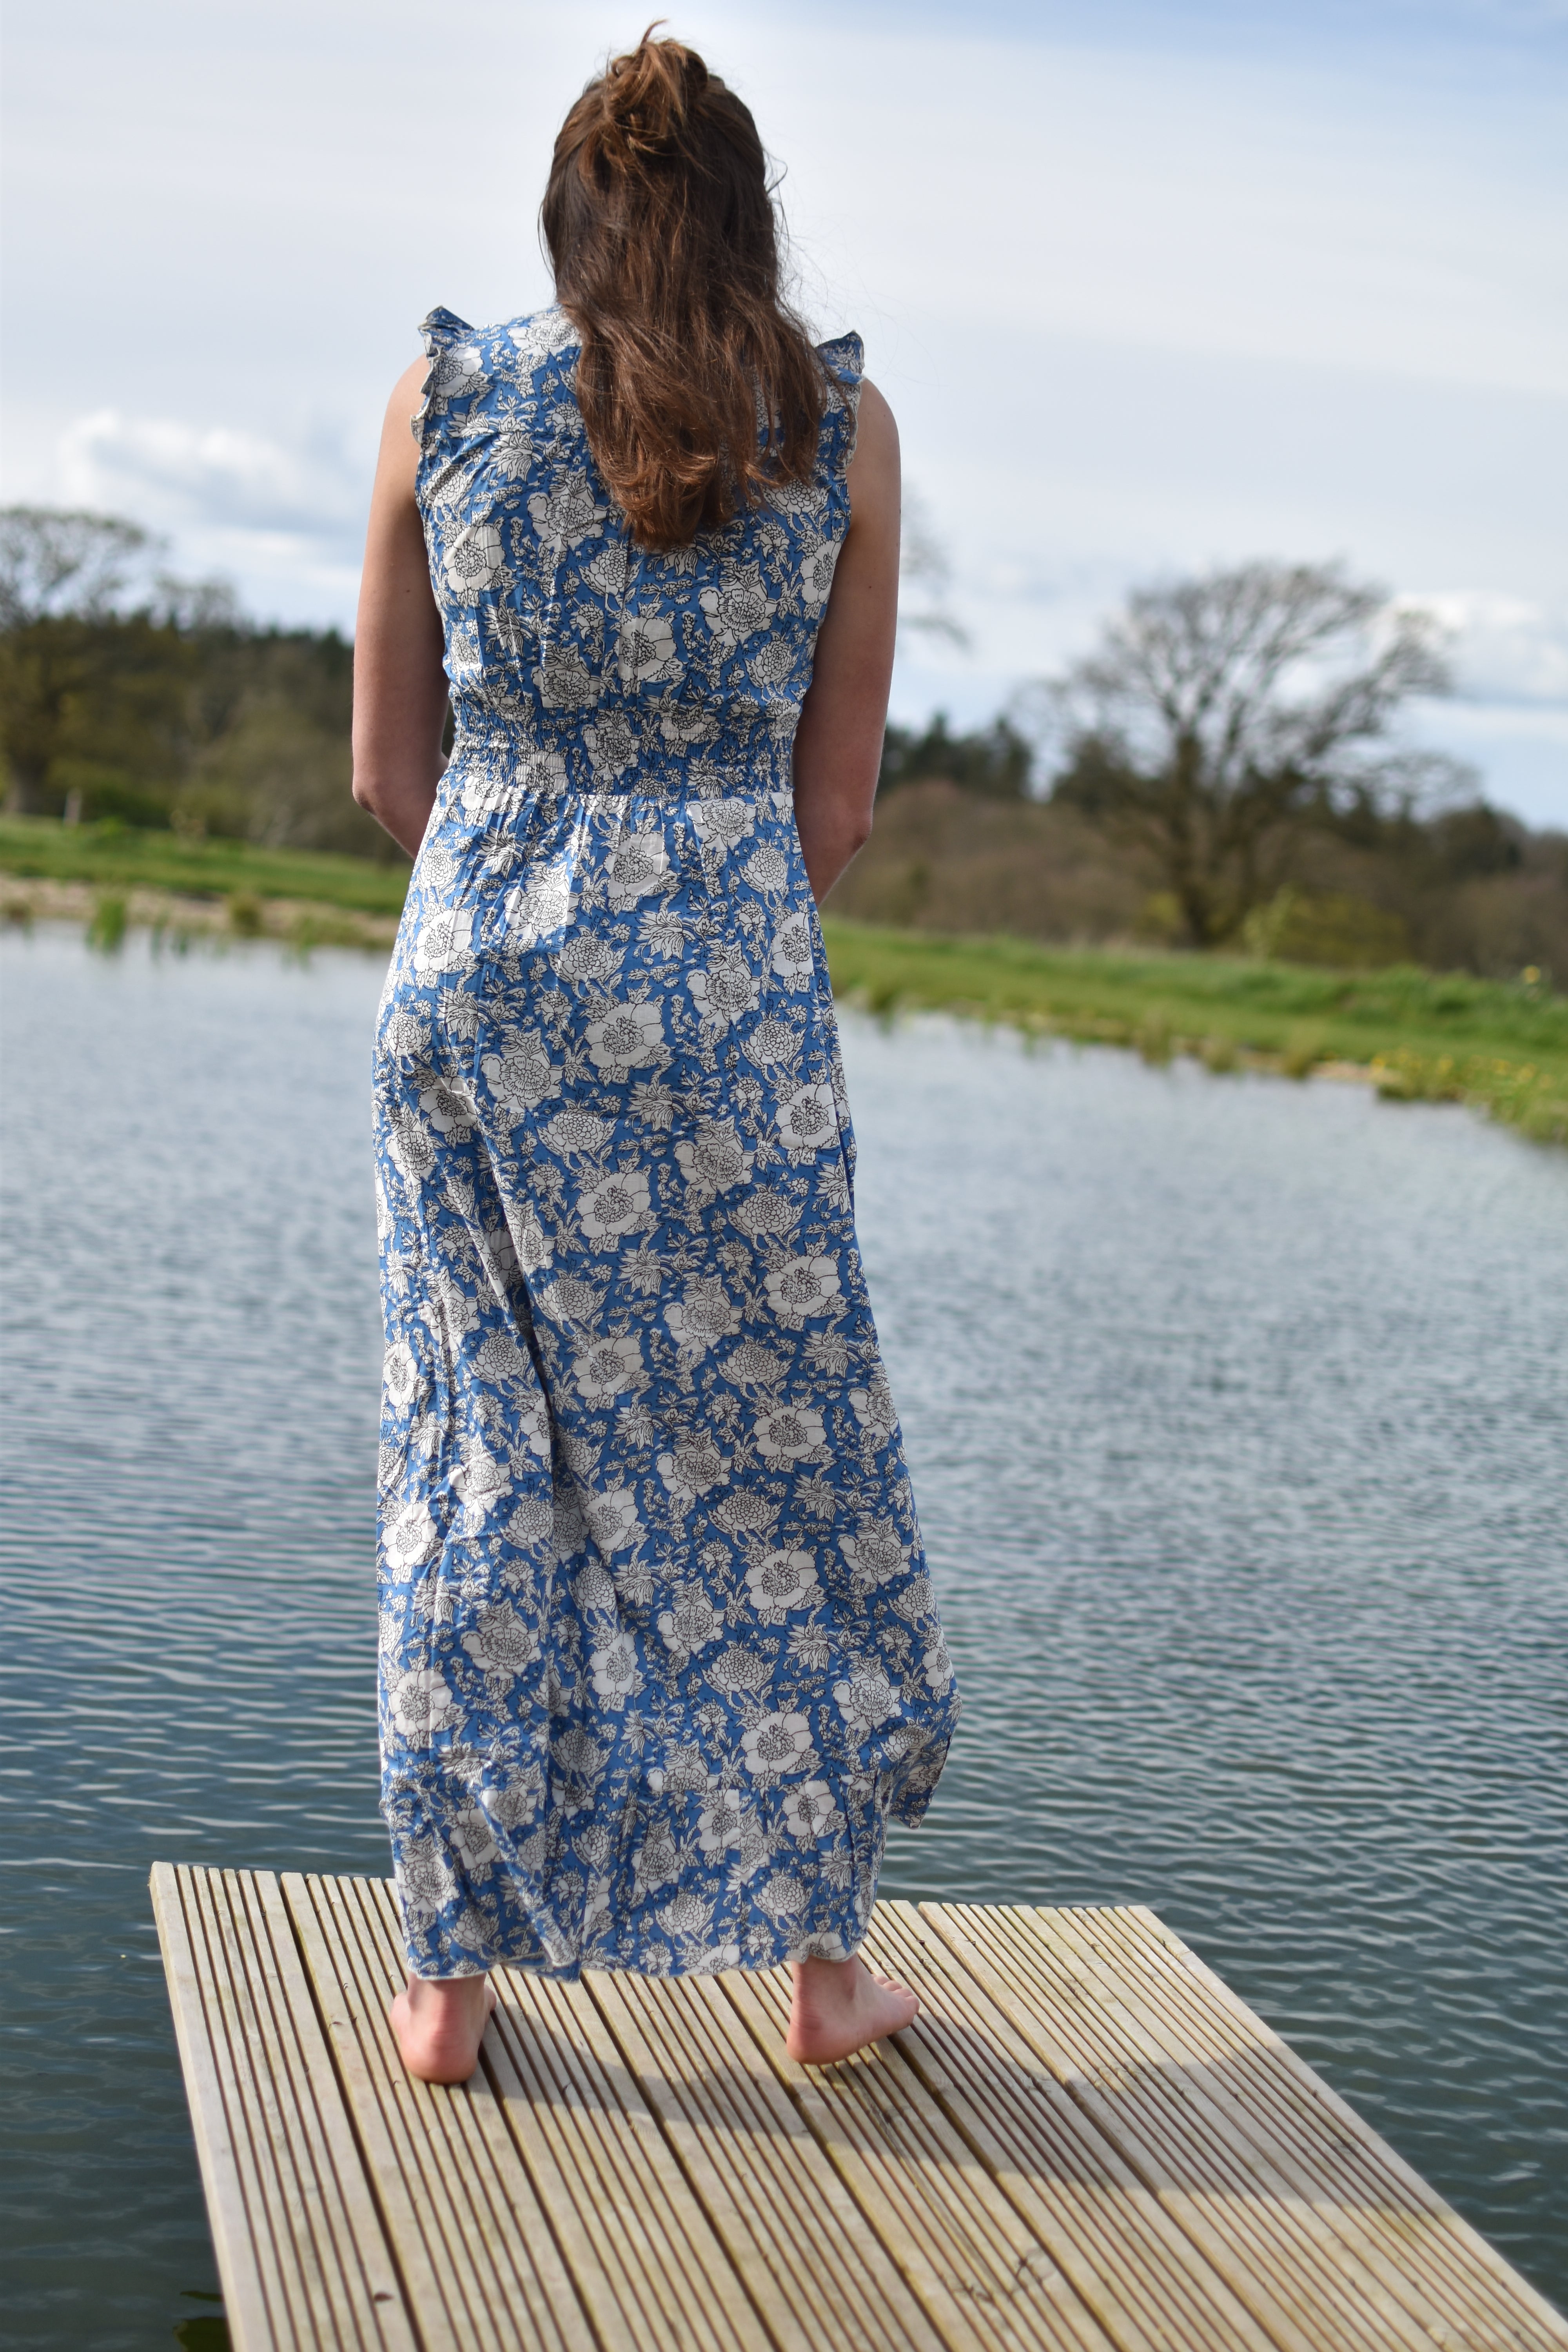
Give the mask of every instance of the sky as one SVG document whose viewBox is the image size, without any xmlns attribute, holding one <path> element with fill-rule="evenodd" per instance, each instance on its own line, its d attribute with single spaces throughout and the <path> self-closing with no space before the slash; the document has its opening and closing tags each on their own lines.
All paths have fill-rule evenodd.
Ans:
<svg viewBox="0 0 1568 2352">
<path fill-rule="evenodd" d="M 1490 798 L 1535 823 L 1568 826 L 1568 4 L 1564 0 L 790 0 L 790 5 L 700 5 L 668 19 L 748 100 L 779 169 L 799 302 L 823 335 L 855 326 L 902 427 L 907 482 L 952 565 L 948 600 L 968 647 L 910 633 L 894 683 L 894 717 L 977 724 L 1090 645 L 1129 585 L 1255 556 L 1330 560 L 1431 608 L 1452 632 L 1458 696 L 1412 714 L 1413 732 L 1474 762 Z M 167 536 L 173 570 L 226 577 L 259 617 L 351 627 L 370 470 L 386 396 L 436 302 L 481 324 L 549 300 L 536 215 L 553 131 L 581 85 L 645 20 L 594 0 L 468 0 L 454 10 L 374 0 L 55 0 L 12 18 L 6 85 L 1 496 L 125 513 Z"/>
</svg>

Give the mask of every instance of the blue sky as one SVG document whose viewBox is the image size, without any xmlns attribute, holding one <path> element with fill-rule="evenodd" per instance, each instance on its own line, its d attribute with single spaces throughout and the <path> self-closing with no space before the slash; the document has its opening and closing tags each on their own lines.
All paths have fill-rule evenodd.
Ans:
<svg viewBox="0 0 1568 2352">
<path fill-rule="evenodd" d="M 670 16 L 751 101 L 784 176 L 804 302 L 824 332 L 856 324 L 903 426 L 908 476 L 953 563 L 952 604 L 972 639 L 963 656 L 914 637 L 894 688 L 897 715 L 979 719 L 1086 644 L 1131 581 L 1256 553 L 1344 558 L 1359 572 L 1433 605 L 1454 628 L 1463 698 L 1417 715 L 1420 730 L 1477 761 L 1494 797 L 1538 821 L 1568 824 L 1568 6 L 1556 0 L 1320 0 L 1289 5 L 795 0 L 791 8 L 706 5 Z M 181 569 L 225 572 L 264 615 L 348 622 L 378 415 L 423 311 L 438 299 L 477 320 L 548 299 L 533 223 L 551 134 L 577 87 L 644 20 L 610 6 L 478 0 L 447 12 L 401 0 L 54 1 L 8 37 L 5 495 L 112 507 L 168 532 Z"/>
</svg>

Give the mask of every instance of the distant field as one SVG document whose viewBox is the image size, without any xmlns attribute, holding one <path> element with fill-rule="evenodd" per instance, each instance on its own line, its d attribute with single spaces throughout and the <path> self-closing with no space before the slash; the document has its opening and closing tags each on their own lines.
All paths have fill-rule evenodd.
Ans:
<svg viewBox="0 0 1568 2352">
<path fill-rule="evenodd" d="M 1003 937 L 959 939 L 828 919 L 824 927 L 837 993 L 884 1015 L 901 1009 L 949 1011 L 1047 1034 L 1131 1047 L 1153 1061 L 1193 1053 L 1213 1068 L 1272 1066 L 1297 1076 L 1334 1063 L 1363 1069 L 1390 1097 L 1468 1100 L 1537 1139 L 1568 1143 L 1568 999 L 1531 982 L 1499 982 L 1397 967 L 1361 974 L 1223 957 L 1056 949 Z M 36 911 L 79 911 L 110 944 L 130 919 L 179 924 L 184 906 L 204 929 L 384 946 L 401 908 L 407 879 L 405 866 L 102 825 L 68 828 L 48 819 L 0 818 L 0 872 L 16 878 L 6 897 L 13 915 L 28 913 L 27 880 L 42 885 Z M 314 908 L 339 909 L 346 919 L 339 929 Z"/>
<path fill-rule="evenodd" d="M 0 816 L 0 870 L 25 877 L 96 885 L 107 890 L 149 889 L 216 901 L 241 893 L 260 899 L 313 900 L 344 909 L 397 918 L 405 894 L 408 868 L 403 862 L 382 865 L 350 856 L 289 850 L 269 850 L 226 839 L 186 839 L 167 832 L 137 829 L 112 824 L 68 827 L 54 819 Z"/>
</svg>

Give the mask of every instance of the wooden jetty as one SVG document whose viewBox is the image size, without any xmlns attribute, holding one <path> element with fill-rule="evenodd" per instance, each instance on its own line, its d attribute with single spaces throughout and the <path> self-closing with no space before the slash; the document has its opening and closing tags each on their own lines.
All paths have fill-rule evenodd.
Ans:
<svg viewBox="0 0 1568 2352">
<path fill-rule="evenodd" d="M 868 1956 L 921 1992 L 923 2015 L 898 2038 L 834 2067 L 804 2068 L 784 2054 L 785 1972 L 659 1980 L 601 1973 L 570 1985 L 505 1972 L 476 2074 L 455 2090 L 409 2081 L 383 2015 L 403 1966 L 391 1892 L 383 1882 L 158 1866 L 153 1896 L 232 2340 L 237 2351 L 502 2352 L 1568 2352 L 1568 2325 L 1148 1909 L 879 1904 Z"/>
</svg>

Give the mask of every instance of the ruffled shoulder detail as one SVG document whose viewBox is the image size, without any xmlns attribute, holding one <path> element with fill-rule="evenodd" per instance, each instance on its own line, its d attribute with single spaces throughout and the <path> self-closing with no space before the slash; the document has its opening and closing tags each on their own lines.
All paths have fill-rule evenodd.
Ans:
<svg viewBox="0 0 1568 2352">
<path fill-rule="evenodd" d="M 853 457 L 857 440 L 859 397 L 864 371 L 864 343 L 858 332 L 851 331 L 816 345 L 816 352 L 838 396 L 830 406 L 824 428 L 831 428 L 835 469 L 842 476 Z"/>
<path fill-rule="evenodd" d="M 423 444 L 428 421 L 445 403 L 446 379 L 453 373 L 448 360 L 462 338 L 474 336 L 475 331 L 470 324 L 443 306 L 436 306 L 420 323 L 419 331 L 430 364 L 422 389 L 421 404 L 410 418 L 410 429 L 416 440 Z M 478 352 L 473 354 L 473 372 L 478 372 Z"/>
</svg>

